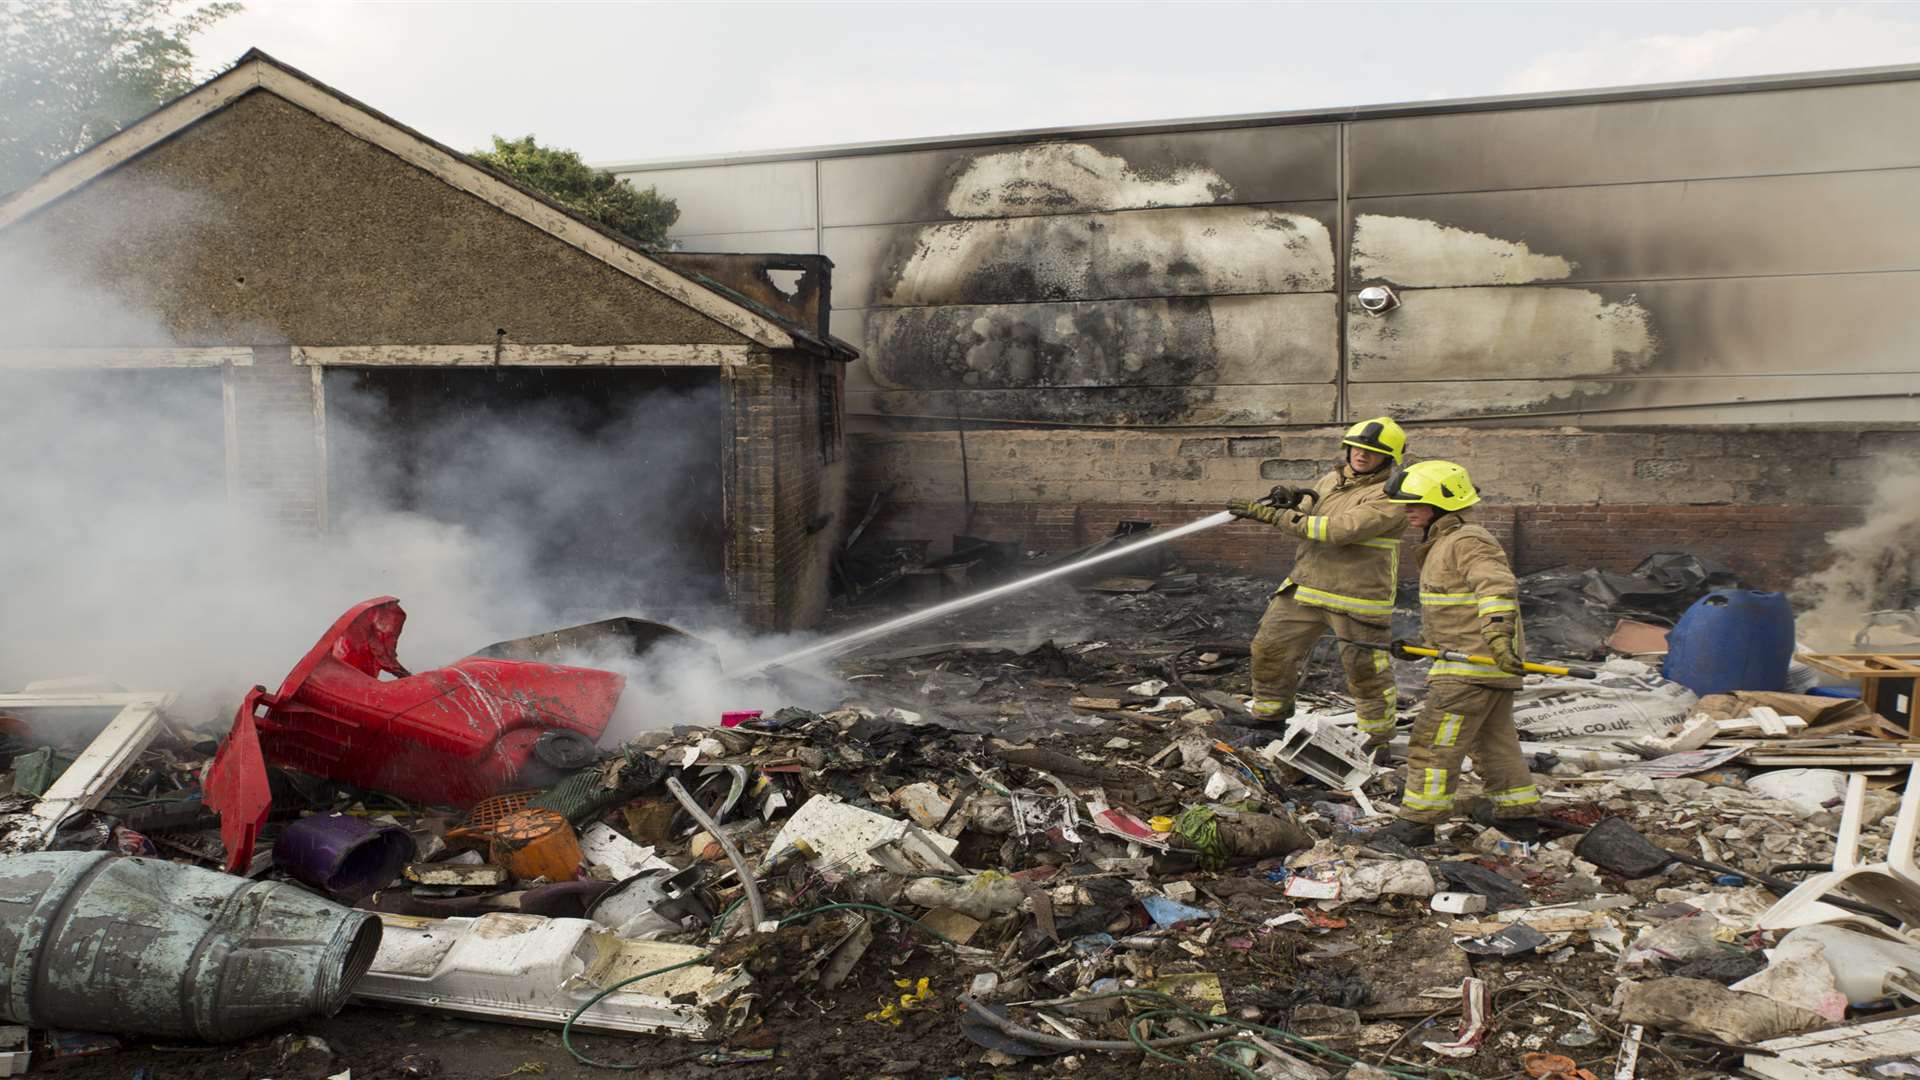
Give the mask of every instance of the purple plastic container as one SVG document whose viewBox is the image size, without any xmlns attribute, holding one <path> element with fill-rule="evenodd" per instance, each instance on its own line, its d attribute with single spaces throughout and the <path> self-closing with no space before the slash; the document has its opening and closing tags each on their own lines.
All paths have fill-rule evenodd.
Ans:
<svg viewBox="0 0 1920 1080">
<path fill-rule="evenodd" d="M 305 817 L 288 826 L 273 847 L 273 864 L 302 882 L 349 901 L 357 901 L 390 884 L 416 855 L 415 843 L 405 830 L 395 826 L 377 826 L 359 818 L 338 813 Z"/>
</svg>

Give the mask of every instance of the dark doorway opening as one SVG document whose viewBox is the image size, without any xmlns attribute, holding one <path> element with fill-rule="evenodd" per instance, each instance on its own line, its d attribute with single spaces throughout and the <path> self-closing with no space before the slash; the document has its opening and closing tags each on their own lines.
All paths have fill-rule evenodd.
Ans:
<svg viewBox="0 0 1920 1080">
<path fill-rule="evenodd" d="M 551 609 L 586 619 L 613 614 L 674 615 L 724 604 L 726 529 L 721 460 L 725 391 L 713 369 L 553 368 L 332 368 L 326 375 L 330 504 L 335 528 L 350 528 L 355 515 L 406 511 L 463 527 L 500 555 L 501 573 L 523 575 Z"/>
</svg>

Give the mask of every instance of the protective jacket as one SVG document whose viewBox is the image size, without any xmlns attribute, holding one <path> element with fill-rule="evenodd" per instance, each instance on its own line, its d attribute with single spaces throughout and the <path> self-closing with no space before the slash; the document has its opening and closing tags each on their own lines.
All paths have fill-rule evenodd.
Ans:
<svg viewBox="0 0 1920 1080">
<path fill-rule="evenodd" d="M 1301 539 L 1290 576 L 1279 588 L 1301 604 L 1333 610 L 1374 625 L 1387 625 L 1391 620 L 1399 562 L 1400 537 L 1407 525 L 1403 508 L 1386 501 L 1384 487 L 1390 469 L 1382 468 L 1370 474 L 1356 474 L 1345 465 L 1321 477 L 1313 487 L 1317 497 L 1305 513 L 1291 511 L 1274 524 Z"/>
<path fill-rule="evenodd" d="M 1471 510 L 1441 515 L 1428 529 L 1425 541 L 1413 550 L 1419 568 L 1423 642 L 1440 649 L 1486 655 L 1486 637 L 1512 631 L 1516 655 L 1525 655 L 1517 598 L 1517 583 L 1506 554 L 1492 534 L 1474 521 Z M 1436 678 L 1461 678 L 1491 686 L 1518 689 L 1523 680 L 1494 666 L 1450 661 L 1435 661 L 1429 676 Z"/>
</svg>

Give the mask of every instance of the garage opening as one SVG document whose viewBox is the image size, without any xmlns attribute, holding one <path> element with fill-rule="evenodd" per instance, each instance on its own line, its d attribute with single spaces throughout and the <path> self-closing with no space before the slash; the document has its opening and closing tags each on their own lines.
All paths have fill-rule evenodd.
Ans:
<svg viewBox="0 0 1920 1080">
<path fill-rule="evenodd" d="M 325 374 L 331 527 L 348 529 L 357 514 L 403 511 L 467 528 L 555 608 L 585 620 L 611 614 L 689 615 L 725 604 L 725 518 L 721 467 L 726 393 L 714 369 L 554 368 L 330 368 Z"/>
</svg>

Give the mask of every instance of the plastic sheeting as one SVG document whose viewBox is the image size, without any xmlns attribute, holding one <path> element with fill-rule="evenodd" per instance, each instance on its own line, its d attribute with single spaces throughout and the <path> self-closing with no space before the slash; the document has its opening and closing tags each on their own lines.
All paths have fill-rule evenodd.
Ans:
<svg viewBox="0 0 1920 1080">
<path fill-rule="evenodd" d="M 1530 678 L 1514 699 L 1514 721 L 1523 740 L 1612 748 L 1617 742 L 1664 738 L 1683 727 L 1697 700 L 1690 689 L 1665 679 L 1652 667 L 1632 660 L 1613 659 L 1599 667 L 1600 677 L 1593 680 L 1553 677 Z"/>
</svg>

